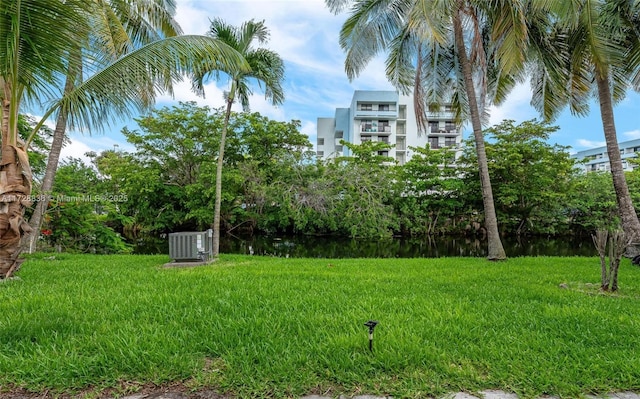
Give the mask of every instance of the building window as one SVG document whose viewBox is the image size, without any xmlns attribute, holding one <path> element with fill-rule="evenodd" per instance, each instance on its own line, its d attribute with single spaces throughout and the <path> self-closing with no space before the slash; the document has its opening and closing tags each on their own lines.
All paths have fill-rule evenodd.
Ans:
<svg viewBox="0 0 640 399">
<path fill-rule="evenodd" d="M 400 105 L 399 107 L 399 111 L 398 118 L 401 119 L 406 119 L 406 106 L 404 105 Z"/>
<path fill-rule="evenodd" d="M 324 140 L 325 142 L 324 138 L 318 138 L 317 144 L 320 145 L 324 145 Z"/>
<path fill-rule="evenodd" d="M 373 121 L 369 120 L 363 120 L 361 123 L 361 131 L 364 132 L 370 132 L 374 131 L 373 128 Z"/>
<path fill-rule="evenodd" d="M 371 137 L 367 136 L 363 136 L 362 138 L 361 136 L 361 141 L 362 143 L 371 141 Z"/>
<path fill-rule="evenodd" d="M 450 147 L 455 146 L 456 144 L 456 137 L 445 137 L 445 146 Z"/>
<path fill-rule="evenodd" d="M 439 122 L 435 121 L 430 121 L 429 124 L 429 131 L 432 133 L 438 133 L 439 127 Z"/>
<path fill-rule="evenodd" d="M 445 112 L 453 112 L 453 110 L 452 105 L 445 105 L 444 108 Z"/>
<path fill-rule="evenodd" d="M 446 121 L 445 124 L 445 131 L 447 132 L 451 132 L 456 130 L 456 126 L 454 122 L 452 121 Z"/>
<path fill-rule="evenodd" d="M 324 156 L 324 151 L 317 151 L 317 156 L 322 157 Z"/>
<path fill-rule="evenodd" d="M 389 111 L 389 104 L 379 104 L 378 106 L 378 110 L 381 111 Z"/>
<path fill-rule="evenodd" d="M 429 144 L 431 149 L 438 149 L 440 148 L 439 144 L 439 140 L 438 137 L 430 137 L 428 138 Z"/>
<path fill-rule="evenodd" d="M 372 111 L 372 108 L 373 110 L 372 104 L 361 104 L 360 109 L 360 110 L 367 111 Z"/>
<path fill-rule="evenodd" d="M 387 120 L 380 120 L 379 123 L 379 132 L 391 132 L 391 126 L 389 121 Z"/>
<path fill-rule="evenodd" d="M 389 152 L 387 151 L 378 151 L 378 155 L 381 156 L 385 156 L 386 158 L 389 154 Z"/>
</svg>

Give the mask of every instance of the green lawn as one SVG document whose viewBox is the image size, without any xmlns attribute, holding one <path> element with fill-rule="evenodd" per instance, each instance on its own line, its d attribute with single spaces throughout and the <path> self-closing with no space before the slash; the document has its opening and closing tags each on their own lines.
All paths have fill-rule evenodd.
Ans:
<svg viewBox="0 0 640 399">
<path fill-rule="evenodd" d="M 599 262 L 597 258 L 516 258 L 499 263 L 470 258 L 414 259 L 290 259 L 225 255 L 213 265 L 196 268 L 166 269 L 159 267 L 169 259 L 164 256 L 100 256 L 63 254 L 50 261 L 39 255 L 25 262 L 17 280 L 0 283 L 0 386 L 64 392 L 112 387 L 125 383 L 141 384 L 180 381 L 195 389 L 208 386 L 244 397 L 287 397 L 313 392 L 390 394 L 396 397 L 421 397 L 462 390 L 469 391 L 498 388 L 531 397 L 543 394 L 570 396 L 614 390 L 640 390 L 640 269 L 624 259 L 620 274 L 620 293 L 615 296 L 598 294 Z M 371 318 L 381 322 L 375 331 L 374 354 L 368 351 L 367 328 L 362 324 Z M 564 282 L 569 289 L 558 288 Z"/>
</svg>

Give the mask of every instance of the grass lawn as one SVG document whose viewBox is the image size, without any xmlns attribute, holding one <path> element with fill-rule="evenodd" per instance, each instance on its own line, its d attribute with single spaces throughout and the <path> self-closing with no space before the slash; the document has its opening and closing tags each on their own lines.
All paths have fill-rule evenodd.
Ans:
<svg viewBox="0 0 640 399">
<path fill-rule="evenodd" d="M 162 269 L 166 256 L 102 256 L 61 254 L 52 260 L 43 255 L 26 260 L 17 280 L 0 283 L 0 385 L 6 389 L 24 388 L 36 391 L 70 392 L 149 383 L 181 382 L 194 389 L 210 386 L 243 397 L 285 397 L 312 393 L 356 393 L 389 394 L 395 397 L 421 397 L 462 390 L 502 389 L 530 397 L 547 394 L 572 397 L 615 390 L 640 390 L 640 269 L 624 259 L 620 273 L 620 293 L 614 296 L 598 294 L 599 262 L 597 258 L 514 258 L 500 264 L 472 258 L 412 259 L 290 259 L 225 255 L 215 264 L 196 268 Z M 378 320 L 372 354 L 368 349 L 367 328 L 362 324 L 370 319 Z"/>
</svg>

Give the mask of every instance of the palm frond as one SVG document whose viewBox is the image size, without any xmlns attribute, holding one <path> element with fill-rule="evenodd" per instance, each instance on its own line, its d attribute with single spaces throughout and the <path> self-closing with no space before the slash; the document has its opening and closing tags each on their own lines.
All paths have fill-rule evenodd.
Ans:
<svg viewBox="0 0 640 399">
<path fill-rule="evenodd" d="M 80 44 L 90 29 L 85 17 L 89 6 L 85 0 L 70 0 L 63 2 L 56 0 L 22 0 L 20 1 L 0 1 L 0 38 L 3 51 L 0 51 L 0 78 L 10 86 L 12 90 L 24 91 L 27 98 L 38 100 L 43 96 L 51 98 L 56 93 L 51 89 L 59 84 L 67 69 L 65 55 L 72 49 Z"/>
<path fill-rule="evenodd" d="M 254 41 L 259 44 L 263 44 L 267 42 L 269 38 L 269 29 L 264 25 L 264 20 L 258 22 L 251 20 L 243 23 L 238 30 L 239 46 L 237 49 L 241 52 L 247 52 L 251 47 Z"/>
<path fill-rule="evenodd" d="M 383 51 L 397 36 L 404 17 L 411 2 L 406 0 L 364 0 L 357 3 L 351 15 L 343 25 L 340 34 L 340 45 L 346 51 L 345 70 L 349 79 L 354 79 L 376 55 Z"/>
<path fill-rule="evenodd" d="M 234 26 L 229 24 L 220 18 L 215 18 L 212 20 L 210 20 L 210 27 L 209 31 L 207 35 L 216 39 L 228 45 L 233 48 L 238 49 L 242 47 L 239 41 L 238 35 L 239 35 L 238 29 Z"/>
<path fill-rule="evenodd" d="M 56 109 L 69 115 L 70 126 L 84 130 L 101 130 L 112 122 L 126 117 L 130 117 L 147 110 L 153 104 L 154 98 L 153 93 L 148 97 L 140 96 L 140 90 L 151 86 L 158 92 L 171 90 L 172 82 L 179 81 L 186 75 L 202 69 L 204 65 L 215 65 L 226 69 L 249 70 L 246 62 L 235 50 L 215 39 L 204 36 L 177 36 L 154 42 L 130 53 L 89 78 L 53 105 L 51 109 Z"/>
<path fill-rule="evenodd" d="M 284 91 L 282 85 L 285 74 L 285 68 L 284 63 L 278 54 L 271 50 L 259 48 L 244 56 L 252 70 L 247 76 L 257 79 L 259 84 L 264 84 L 265 97 L 274 105 L 278 105 L 284 103 Z"/>
<path fill-rule="evenodd" d="M 336 14 L 342 12 L 347 6 L 353 2 L 353 0 L 325 0 L 325 4 L 330 10 L 332 12 Z"/>
<path fill-rule="evenodd" d="M 420 50 L 420 41 L 415 36 L 409 27 L 405 26 L 390 44 L 390 48 L 388 56 L 386 60 L 386 75 L 389 81 L 402 93 L 407 94 L 415 85 L 416 70 L 419 70 L 421 66 L 416 64 L 416 58 L 418 63 L 421 63 Z"/>
</svg>

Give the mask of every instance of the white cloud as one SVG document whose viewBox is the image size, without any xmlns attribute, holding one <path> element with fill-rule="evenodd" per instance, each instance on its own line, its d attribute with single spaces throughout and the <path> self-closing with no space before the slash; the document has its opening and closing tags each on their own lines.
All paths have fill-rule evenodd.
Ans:
<svg viewBox="0 0 640 399">
<path fill-rule="evenodd" d="M 498 124 L 507 119 L 515 120 L 517 123 L 537 117 L 536 111 L 530 106 L 531 95 L 530 86 L 526 83 L 522 83 L 515 86 L 502 105 L 490 107 L 490 125 Z"/>
<path fill-rule="evenodd" d="M 61 152 L 60 161 L 70 157 L 75 158 L 79 158 L 86 164 L 90 164 L 90 158 L 84 155 L 89 152 L 94 152 L 98 153 L 105 150 L 113 150 L 131 152 L 135 151 L 135 148 L 130 144 L 125 141 L 113 139 L 113 138 L 104 136 L 96 137 L 82 136 L 74 137 L 71 134 L 70 143 L 64 146 Z"/>
<path fill-rule="evenodd" d="M 582 148 L 587 148 L 585 149 L 601 147 L 607 146 L 605 141 L 596 141 L 584 139 L 579 139 L 576 141 L 577 145 L 575 146 Z"/>
<path fill-rule="evenodd" d="M 317 130 L 316 123 L 310 122 L 311 121 L 307 121 L 303 123 L 301 127 L 300 132 L 310 137 L 309 138 L 309 139 L 314 146 L 314 149 L 316 144 Z"/>
<path fill-rule="evenodd" d="M 628 131 L 623 133 L 623 136 L 627 137 L 629 139 L 636 139 L 640 138 L 640 129 L 635 129 L 637 130 Z"/>
<path fill-rule="evenodd" d="M 78 140 L 72 140 L 61 150 L 60 160 L 61 164 L 66 158 L 80 158 L 86 165 L 90 164 L 90 159 L 85 154 L 88 152 L 95 151 L 95 149 L 84 143 Z"/>
</svg>

